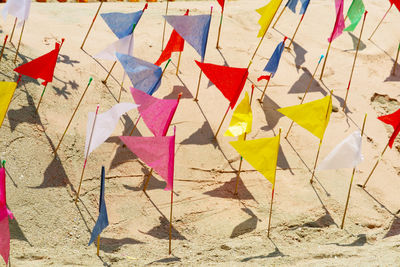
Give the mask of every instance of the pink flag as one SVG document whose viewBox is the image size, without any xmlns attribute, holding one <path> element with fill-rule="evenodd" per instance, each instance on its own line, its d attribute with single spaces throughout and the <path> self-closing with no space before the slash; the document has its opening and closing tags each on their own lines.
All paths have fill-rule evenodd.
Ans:
<svg viewBox="0 0 400 267">
<path fill-rule="evenodd" d="M 343 13 L 343 0 L 335 0 L 336 14 L 337 14 L 336 17 L 335 25 L 330 38 L 328 38 L 328 42 L 330 43 L 335 39 L 342 34 L 343 30 L 345 27 L 345 23 Z"/>
<path fill-rule="evenodd" d="M 13 214 L 7 209 L 6 202 L 6 198 L 5 177 L 6 177 L 5 173 L 5 169 L 3 166 L 0 170 L 0 255 L 2 256 L 6 263 L 8 263 L 9 254 L 10 246 L 10 237 L 8 217 L 10 217 L 10 219 L 13 219 Z"/>
<path fill-rule="evenodd" d="M 142 160 L 149 166 L 155 170 L 167 183 L 165 190 L 173 190 L 174 163 L 175 149 L 175 132 L 173 136 L 140 137 L 124 136 L 120 136 L 120 138 L 133 153 Z"/>
<path fill-rule="evenodd" d="M 179 97 L 177 100 L 159 99 L 152 96 L 135 88 L 131 87 L 131 92 L 134 100 L 137 105 L 139 105 L 138 110 L 145 123 L 152 133 L 156 136 L 166 136 L 167 132 L 176 110 L 179 102 Z"/>
</svg>

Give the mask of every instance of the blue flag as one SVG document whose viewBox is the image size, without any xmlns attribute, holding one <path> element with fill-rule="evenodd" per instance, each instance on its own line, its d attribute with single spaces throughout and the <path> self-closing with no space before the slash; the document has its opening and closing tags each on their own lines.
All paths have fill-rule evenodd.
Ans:
<svg viewBox="0 0 400 267">
<path fill-rule="evenodd" d="M 101 14 L 101 16 L 112 31 L 119 39 L 123 38 L 129 35 L 133 32 L 133 25 L 135 24 L 137 25 L 143 13 L 143 11 L 141 10 L 136 12 L 130 13 L 123 13 L 117 12 L 107 13 Z"/>
<path fill-rule="evenodd" d="M 287 5 L 286 3 L 286 7 L 287 7 L 294 13 L 296 13 L 296 7 L 298 3 L 298 0 L 288 0 Z"/>
<path fill-rule="evenodd" d="M 263 71 L 271 72 L 271 77 L 273 77 L 276 72 L 278 68 L 282 53 L 284 49 L 284 45 L 286 38 L 285 36 L 285 40 L 278 44 L 276 48 Z"/>
<path fill-rule="evenodd" d="M 151 95 L 158 89 L 161 83 L 162 69 L 158 66 L 151 63 L 129 55 L 122 54 L 116 53 L 117 57 L 135 88 L 144 92 Z"/>
<path fill-rule="evenodd" d="M 288 0 L 286 7 L 287 7 L 294 13 L 296 13 L 296 7 L 298 3 L 299 0 Z M 308 7 L 310 0 L 300 0 L 300 1 L 302 5 L 299 14 L 301 15 L 305 13 Z"/>
<path fill-rule="evenodd" d="M 164 16 L 167 22 L 174 28 L 176 32 L 198 52 L 203 62 L 204 60 L 209 32 L 210 25 L 211 19 L 211 15 L 206 15 L 186 16 Z"/>
<path fill-rule="evenodd" d="M 109 225 L 107 212 L 104 195 L 105 185 L 105 169 L 102 165 L 101 176 L 100 199 L 99 204 L 99 216 L 95 225 L 92 231 L 91 237 L 88 245 L 91 245 L 97 238 L 105 228 Z"/>
<path fill-rule="evenodd" d="M 310 2 L 310 0 L 300 0 L 302 5 L 300 10 L 299 14 L 301 14 L 301 15 L 305 13 L 307 9 Z"/>
</svg>

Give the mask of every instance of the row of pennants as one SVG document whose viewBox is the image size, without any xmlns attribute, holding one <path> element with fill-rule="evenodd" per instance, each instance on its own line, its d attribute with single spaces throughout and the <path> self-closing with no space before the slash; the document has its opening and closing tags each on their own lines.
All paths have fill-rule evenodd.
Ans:
<svg viewBox="0 0 400 267">
<path fill-rule="evenodd" d="M 119 61 L 122 65 L 133 86 L 131 92 L 135 103 L 119 103 L 104 113 L 98 114 L 99 107 L 88 115 L 85 149 L 85 167 L 88 156 L 112 134 L 121 116 L 132 109 L 138 108 L 140 116 L 154 136 L 146 137 L 120 136 L 128 148 L 164 179 L 167 184 L 165 190 L 173 191 L 175 140 L 175 127 L 173 136 L 166 136 L 169 127 L 179 103 L 179 98 L 175 100 L 158 99 L 152 96 L 160 86 L 163 73 L 160 65 L 171 57 L 172 52 L 182 52 L 185 40 L 199 53 L 201 60 L 196 62 L 200 69 L 229 101 L 229 108 L 234 110 L 231 121 L 225 135 L 239 137 L 238 141 L 230 142 L 237 152 L 272 183 L 272 200 L 275 186 L 275 176 L 281 133 L 274 137 L 246 141 L 246 135 L 251 132 L 252 122 L 251 98 L 246 92 L 243 100 L 236 106 L 238 99 L 241 94 L 248 75 L 248 68 L 236 68 L 212 64 L 204 62 L 211 19 L 211 15 L 203 15 L 189 16 L 189 10 L 183 16 L 165 16 L 165 19 L 174 29 L 168 42 L 159 59 L 153 64 L 133 56 L 133 34 L 147 6 L 143 10 L 129 14 L 116 12 L 100 15 L 118 39 L 105 49 L 94 56 L 100 59 Z M 318 100 L 277 110 L 285 115 L 320 139 L 320 145 L 329 121 L 332 108 L 332 94 Z M 318 166 L 317 170 L 345 168 L 355 168 L 362 161 L 361 146 L 362 132 L 356 131 L 339 144 Z M 64 41 L 63 39 L 53 50 L 44 55 L 14 69 L 17 73 L 36 79 L 42 79 L 44 87 L 52 81 L 58 55 Z M 354 0 L 347 13 L 351 23 L 345 30 L 343 14 L 343 0 L 335 0 L 337 16 L 334 29 L 328 40 L 330 43 L 341 34 L 343 30 L 353 31 L 366 11 L 361 0 Z M 5 190 L 5 171 L 4 166 L 0 169 L 0 234 L 0 249 L 0 253 L 8 263 L 9 243 L 8 217 L 12 218 L 12 213 L 7 209 Z M 261 17 L 259 21 L 261 28 L 257 36 L 264 37 L 280 5 L 283 0 L 271 0 L 266 6 L 257 10 Z M 103 166 L 102 171 L 99 211 L 100 215 L 93 230 L 89 244 L 93 243 L 108 224 L 108 220 L 104 196 L 104 175 L 105 171 Z M 18 82 L 0 82 L 0 121 L 2 124 Z M 269 82 L 278 69 L 280 59 L 285 46 L 286 38 L 278 44 L 264 70 L 271 75 L 260 76 L 259 80 L 265 79 Z M 21 20 L 26 20 L 29 8 L 20 9 L 23 2 L 27 5 L 27 1 L 9 0 L 3 10 L 3 15 L 7 13 L 14 15 Z M 394 131 L 388 143 L 391 149 L 397 135 L 400 131 L 400 109 L 392 114 L 380 117 L 381 121 L 392 126 Z M 309 4 L 309 0 L 301 0 L 300 14 L 304 15 Z M 295 12 L 298 1 L 289 0 L 285 6 Z M 400 1 L 390 0 L 391 5 L 395 5 L 400 11 Z M 223 10 L 225 1 L 218 0 Z M 18 2 L 20 6 L 12 4 Z"/>
</svg>

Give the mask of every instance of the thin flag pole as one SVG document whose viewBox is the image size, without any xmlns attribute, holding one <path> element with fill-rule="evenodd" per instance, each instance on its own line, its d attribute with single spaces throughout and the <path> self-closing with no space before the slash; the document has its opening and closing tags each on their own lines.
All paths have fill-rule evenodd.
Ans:
<svg viewBox="0 0 400 267">
<path fill-rule="evenodd" d="M 369 180 L 379 163 L 382 157 L 386 151 L 389 145 L 389 141 L 380 155 L 374 166 L 366 180 L 363 185 L 362 188 L 365 188 L 367 183 L 368 183 Z"/>
<path fill-rule="evenodd" d="M 287 5 L 285 5 L 278 17 L 276 21 L 274 23 L 272 27 L 273 28 L 275 28 L 276 25 L 282 15 L 286 9 L 287 7 Z"/>
<path fill-rule="evenodd" d="M 395 73 L 396 69 L 399 56 L 400 50 L 400 42 L 399 44 L 396 57 L 394 64 L 393 71 L 393 75 L 395 75 Z M 1 61 L 1 57 L 0 59 Z"/>
<path fill-rule="evenodd" d="M 136 129 L 139 122 L 141 118 L 141 116 L 140 114 L 134 126 L 129 135 L 130 136 L 132 136 L 133 133 L 135 129 Z"/>
<path fill-rule="evenodd" d="M 218 49 L 220 48 L 219 44 L 221 31 L 223 21 L 224 9 L 225 8 L 222 8 L 221 13 L 220 23 L 219 25 L 218 34 L 216 48 Z"/>
<path fill-rule="evenodd" d="M 18 55 L 21 42 L 23 33 L 24 31 L 25 21 L 24 19 L 23 25 L 22 27 L 20 36 L 16 52 L 14 60 L 14 64 L 16 63 L 17 57 Z"/>
<path fill-rule="evenodd" d="M 364 13 L 364 17 L 361 29 L 360 34 L 358 41 L 358 42 L 354 59 L 351 71 L 348 86 L 346 92 L 346 94 L 343 106 L 343 111 L 345 111 L 348 95 L 352 79 L 355 66 L 358 53 L 360 44 L 363 31 L 365 22 L 366 16 L 368 12 L 369 11 L 365 11 Z"/>
<path fill-rule="evenodd" d="M 230 107 L 230 102 L 228 106 L 228 107 L 222 120 L 214 137 L 214 139 L 216 139 L 219 132 L 226 117 L 229 111 Z"/>
<path fill-rule="evenodd" d="M 171 188 L 171 195 L 170 212 L 170 216 L 169 233 L 169 255 L 171 255 L 172 251 L 172 219 L 173 203 L 173 191 Z"/>
<path fill-rule="evenodd" d="M 97 256 L 99 256 L 100 244 L 100 235 L 98 235 L 97 240 Z"/>
<path fill-rule="evenodd" d="M 302 22 L 305 15 L 305 13 L 304 13 L 301 18 L 297 26 L 292 38 L 291 39 L 289 46 L 287 48 L 289 49 L 293 42 L 299 28 Z"/>
<path fill-rule="evenodd" d="M 4 51 L 8 37 L 8 35 L 6 35 L 4 41 L 2 49 L 1 48 L 0 60 L 1 62 L 3 55 Z"/>
<path fill-rule="evenodd" d="M 165 50 L 164 49 L 164 43 L 165 35 L 166 23 L 166 19 L 164 18 L 163 34 L 162 37 L 162 46 L 161 51 Z M 168 10 L 169 0 L 167 0 L 166 3 L 165 17 L 166 15 L 167 17 Z"/>
<path fill-rule="evenodd" d="M 44 94 L 47 87 L 47 83 L 46 83 L 43 90 L 37 106 L 36 109 L 37 114 L 39 109 L 39 108 Z"/>
<path fill-rule="evenodd" d="M 59 148 L 67 131 L 68 131 L 70 125 L 81 103 L 93 79 L 94 78 L 90 77 L 89 81 L 78 103 L 71 117 L 63 134 L 60 139 L 58 144 L 55 150 L 54 151 L 54 155 L 56 155 Z"/>
<path fill-rule="evenodd" d="M 320 78 L 318 79 L 322 80 L 323 75 L 326 63 L 329 53 L 331 46 L 332 41 L 330 42 L 329 43 L 325 57 L 324 62 L 322 68 L 322 72 L 321 70 Z"/>
<path fill-rule="evenodd" d="M 180 63 L 181 59 L 182 51 L 180 51 L 179 54 L 177 66 L 176 71 L 176 76 L 178 76 L 179 72 Z"/>
<path fill-rule="evenodd" d="M 107 81 L 109 77 L 117 62 L 118 61 L 114 61 L 114 62 L 109 71 L 106 77 L 102 82 L 103 84 L 107 84 Z"/>
<path fill-rule="evenodd" d="M 91 141 L 92 141 L 93 133 L 95 126 L 98 113 L 99 107 L 99 103 L 97 106 L 95 115 L 94 120 L 91 131 L 91 134 L 89 140 L 88 147 L 86 152 L 84 164 L 82 170 L 80 181 L 76 197 L 75 202 L 76 203 L 77 203 L 79 196 L 82 183 L 85 169 L 86 167 L 88 157 L 90 149 Z"/>
<path fill-rule="evenodd" d="M 386 12 L 385 14 L 375 29 L 371 35 L 368 39 L 369 40 L 371 40 L 372 36 L 374 35 L 376 31 L 379 27 L 389 12 L 393 5 L 393 4 L 392 2 L 389 8 Z"/>
<path fill-rule="evenodd" d="M 80 48 L 83 50 L 83 47 L 87 39 L 90 32 L 97 17 L 102 6 L 104 1 L 102 0 L 100 0 L 100 4 L 93 19 L 91 24 L 86 35 Z"/>
<path fill-rule="evenodd" d="M 353 180 L 356 168 L 354 166 L 352 173 L 351 179 L 348 192 L 346 203 L 344 212 L 341 225 L 341 229 L 343 229 L 344 225 L 344 223 L 348 207 L 351 191 Z M 361 133 L 361 137 L 363 137 L 364 131 L 365 126 L 367 117 L 367 113 L 366 112 L 364 119 Z"/>
<path fill-rule="evenodd" d="M 17 20 L 17 18 L 16 16 L 14 23 L 11 34 L 9 41 L 11 44 L 12 42 L 12 40 L 14 33 L 18 18 Z"/>
<path fill-rule="evenodd" d="M 308 85 L 300 102 L 300 104 L 304 104 L 303 103 L 308 92 L 314 80 L 315 75 L 322 60 L 324 56 L 325 55 L 321 55 L 321 56 L 316 67 L 314 72 Z M 294 123 L 294 121 L 292 121 L 287 133 L 285 137 L 286 140 L 288 136 Z"/>
<path fill-rule="evenodd" d="M 270 81 L 271 79 L 271 75 L 268 75 L 268 79 L 263 91 L 263 92 L 261 96 L 259 100 L 258 98 L 259 103 L 261 104 L 265 95 L 267 89 Z"/>
</svg>

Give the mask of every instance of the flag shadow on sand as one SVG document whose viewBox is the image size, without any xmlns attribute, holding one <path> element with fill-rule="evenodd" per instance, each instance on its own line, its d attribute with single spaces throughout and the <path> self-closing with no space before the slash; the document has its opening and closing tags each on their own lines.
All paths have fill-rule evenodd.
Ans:
<svg viewBox="0 0 400 267">
<path fill-rule="evenodd" d="M 159 216 L 160 225 L 156 226 L 144 234 L 145 234 L 149 235 L 158 239 L 163 239 L 168 240 L 169 238 L 169 221 L 163 216 Z M 174 226 L 172 226 L 172 240 L 188 240 L 176 230 Z"/>
<path fill-rule="evenodd" d="M 257 226 L 257 224 L 259 220 L 258 218 L 250 209 L 246 208 L 242 208 L 242 210 L 250 216 L 252 216 L 250 218 L 237 225 L 233 230 L 231 234 L 230 238 L 235 238 L 244 234 L 249 233 L 255 230 Z"/>
</svg>

